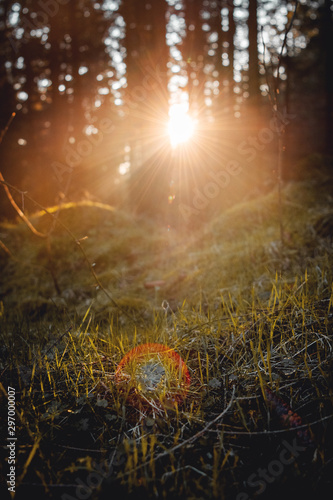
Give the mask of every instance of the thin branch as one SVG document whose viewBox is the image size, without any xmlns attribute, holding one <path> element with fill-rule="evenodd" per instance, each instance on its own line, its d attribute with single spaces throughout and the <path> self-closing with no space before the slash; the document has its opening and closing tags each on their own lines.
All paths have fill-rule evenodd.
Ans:
<svg viewBox="0 0 333 500">
<path fill-rule="evenodd" d="M 231 430 L 223 430 L 225 429 L 217 430 L 211 430 L 210 432 L 222 433 L 230 435 L 259 436 L 265 436 L 278 434 L 282 434 L 296 432 L 302 429 L 308 429 L 308 428 L 321 423 L 332 418 L 333 418 L 333 414 L 331 414 L 326 416 L 306 424 L 303 424 L 298 426 L 282 429 L 269 430 L 259 431 L 248 431 L 250 432 L 242 431 L 238 431 L 237 429 Z"/>
<path fill-rule="evenodd" d="M 7 255 L 11 258 L 14 258 L 13 255 L 5 244 L 0 240 L 0 248 L 2 248 Z"/>
<path fill-rule="evenodd" d="M 277 128 L 278 138 L 278 148 L 277 171 L 278 197 L 279 222 L 280 230 L 280 237 L 282 249 L 284 245 L 283 208 L 282 201 L 282 164 L 283 142 L 283 136 L 285 132 L 285 123 L 279 118 L 278 111 L 278 103 L 279 87 L 280 71 L 283 53 L 287 42 L 287 37 L 293 25 L 295 18 L 298 5 L 298 0 L 296 0 L 292 17 L 288 26 L 286 29 L 279 56 L 278 57 L 278 64 L 276 68 L 276 76 L 274 76 L 274 68 L 272 69 L 273 89 L 269 81 L 267 67 L 265 61 L 266 47 L 263 36 L 263 29 L 261 29 L 261 33 L 263 48 L 263 61 L 266 77 L 266 81 L 268 88 L 268 94 L 270 102 L 272 106 L 273 117 L 274 117 L 277 123 L 282 125 Z"/>
<path fill-rule="evenodd" d="M 11 125 L 12 122 L 16 115 L 16 114 L 17 113 L 13 112 L 6 125 L 4 129 L 1 131 L 0 136 L 0 144 L 1 144 L 4 137 L 8 130 Z"/>
<path fill-rule="evenodd" d="M 280 71 L 282 60 L 283 52 L 286 45 L 287 40 L 287 36 L 291 29 L 293 25 L 295 19 L 298 6 L 299 2 L 300 1 L 296 0 L 294 9 L 293 14 L 288 27 L 287 27 L 283 41 L 280 53 L 278 60 L 277 72 L 276 81 L 275 94 L 277 97 L 278 91 L 278 84 Z"/>
<path fill-rule="evenodd" d="M 292 28 L 295 18 L 299 2 L 300 1 L 296 0 L 294 9 L 292 17 L 288 26 L 286 29 L 280 52 L 278 58 L 278 64 L 276 70 L 277 75 L 274 78 L 274 73 L 272 69 L 273 87 L 273 98 L 271 92 L 271 85 L 268 79 L 268 72 L 266 62 L 265 63 L 266 46 L 263 35 L 263 27 L 261 27 L 261 35 L 263 47 L 263 64 L 265 71 L 266 79 L 266 83 L 268 87 L 269 94 L 269 99 L 272 105 L 275 116 L 277 112 L 278 102 L 277 102 L 279 91 L 279 77 L 282 60 L 283 52 L 285 48 L 287 42 L 287 38 L 288 34 Z"/>
<path fill-rule="evenodd" d="M 0 181 L 2 185 L 11 204 L 19 216 L 25 223 L 35 236 L 37 236 L 44 239 L 48 237 L 48 234 L 45 234 L 40 232 L 33 226 L 29 220 L 25 215 L 20 208 L 16 203 L 11 194 L 8 186 L 9 186 L 13 189 L 15 188 L 11 186 L 5 181 L 5 180 L 1 172 L 0 173 Z M 26 196 L 26 192 L 20 191 L 21 195 Z"/>
<path fill-rule="evenodd" d="M 8 198 L 11 204 L 20 217 L 34 234 L 39 237 L 43 238 L 47 238 L 46 234 L 41 233 L 37 230 L 34 227 L 27 218 L 23 212 L 16 203 L 11 194 L 9 189 L 9 185 L 6 182 L 0 170 L 0 180 L 2 184 Z M 15 117 L 17 113 L 13 112 L 5 127 L 2 131 L 0 135 L 0 145 L 3 139 Z M 21 191 L 22 200 L 24 198 L 25 192 Z"/>
<path fill-rule="evenodd" d="M 272 95 L 271 86 L 269 82 L 268 75 L 269 77 L 267 66 L 265 61 L 266 51 L 266 46 L 263 35 L 263 27 L 261 27 L 261 34 L 263 49 L 263 65 L 265 72 L 266 82 L 268 90 L 268 97 L 273 109 L 274 103 L 273 105 L 274 99 L 274 98 Z"/>
<path fill-rule="evenodd" d="M 1 172 L 0 173 L 0 182 L 5 190 L 5 191 L 10 202 L 20 217 L 32 232 L 35 235 L 41 238 L 45 239 L 49 238 L 50 234 L 53 230 L 56 224 L 59 224 L 70 236 L 75 243 L 79 248 L 85 260 L 86 261 L 98 287 L 103 291 L 112 304 L 131 320 L 133 319 L 123 308 L 118 305 L 101 283 L 93 268 L 85 251 L 81 245 L 81 240 L 77 239 L 70 229 L 64 224 L 61 221 L 58 217 L 59 211 L 55 214 L 50 213 L 46 208 L 37 202 L 26 193 L 7 182 L 5 180 Z M 10 193 L 10 188 L 21 195 L 23 200 L 25 198 L 47 214 L 53 218 L 53 225 L 48 233 L 42 233 L 35 228 L 17 204 Z M 13 112 L 6 126 L 0 136 L 0 145 L 2 141 L 17 113 Z M 53 271 L 53 269 L 50 269 L 57 293 L 60 294 L 60 289 Z M 6 252 L 8 254 L 7 248 L 3 243 L 1 246 Z"/>
<path fill-rule="evenodd" d="M 90 271 L 94 278 L 97 285 L 104 293 L 113 305 L 129 318 L 132 320 L 134 319 L 120 306 L 116 302 L 110 295 L 108 291 L 106 290 L 96 274 L 83 247 L 82 248 L 81 241 L 85 238 L 77 239 L 73 233 L 59 218 L 55 218 L 55 215 L 49 211 L 42 205 L 21 190 L 3 180 L 2 175 L 0 178 L 0 184 L 1 184 L 21 194 L 23 193 L 27 200 L 32 203 L 51 217 L 56 219 L 57 224 L 59 224 L 67 233 L 79 248 L 85 260 L 89 267 Z M 47 235 L 43 237 L 47 237 Z"/>
<path fill-rule="evenodd" d="M 234 401 L 235 397 L 235 392 L 236 388 L 234 384 L 232 391 L 232 394 L 229 402 L 227 406 L 216 418 L 209 422 L 203 429 L 184 441 L 173 447 L 157 455 L 152 460 L 155 462 L 173 453 L 177 450 L 187 445 L 192 444 L 204 434 L 215 424 L 223 418 L 225 414 L 229 411 Z M 151 463 L 151 455 L 144 463 L 139 465 L 133 469 L 119 476 L 121 478 L 127 476 Z"/>
</svg>

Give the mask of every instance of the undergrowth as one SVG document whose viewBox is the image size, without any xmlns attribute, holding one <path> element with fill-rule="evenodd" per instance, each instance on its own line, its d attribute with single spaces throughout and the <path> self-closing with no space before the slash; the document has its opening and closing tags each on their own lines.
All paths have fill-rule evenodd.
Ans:
<svg viewBox="0 0 333 500">
<path fill-rule="evenodd" d="M 2 253 L 1 364 L 2 477 L 7 475 L 6 420 L 6 394 L 8 386 L 16 388 L 17 485 L 15 498 L 24 498 L 31 493 L 43 498 L 66 500 L 76 498 L 153 498 L 220 499 L 273 498 L 314 493 L 323 499 L 332 476 L 332 329 L 333 322 L 332 235 L 316 234 L 317 221 L 332 211 L 329 190 L 323 192 L 321 183 L 290 184 L 285 191 L 285 247 L 280 247 L 276 193 L 241 205 L 214 219 L 203 231 L 184 235 L 154 227 L 150 222 L 139 224 L 130 217 L 99 205 L 66 206 L 59 214 L 77 238 L 85 238 L 81 241 L 97 274 L 114 302 L 95 283 L 88 267 L 62 227 L 57 227 L 50 241 L 52 261 L 43 241 L 36 239 L 23 224 L 2 223 L 0 231 L 12 256 Z M 180 355 L 190 371 L 191 387 L 183 403 L 168 408 L 130 404 L 116 383 L 115 372 L 123 356 L 135 346 L 153 342 L 167 345 Z M 48 226 L 47 216 L 40 213 L 31 218 L 40 230 Z M 61 291 L 55 291 L 50 265 Z M 289 463 L 281 462 L 287 448 Z"/>
</svg>

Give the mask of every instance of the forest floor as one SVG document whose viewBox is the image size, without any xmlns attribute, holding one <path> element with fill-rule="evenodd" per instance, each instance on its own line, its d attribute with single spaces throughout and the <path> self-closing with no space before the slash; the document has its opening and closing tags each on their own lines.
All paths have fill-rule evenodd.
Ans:
<svg viewBox="0 0 333 500">
<path fill-rule="evenodd" d="M 0 222 L 1 260 L 0 321 L 1 475 L 5 492 L 11 450 L 6 442 L 14 442 L 16 499 L 26 498 L 29 494 L 48 499 L 164 498 L 245 500 L 249 498 L 328 498 L 333 476 L 333 338 L 333 175 L 324 167 L 312 177 L 285 185 L 283 195 L 284 245 L 280 242 L 277 194 L 273 192 L 240 204 L 209 221 L 203 229 L 190 232 L 168 231 L 147 220 L 137 220 L 106 205 L 87 202 L 64 205 L 59 212 L 54 207 L 29 217 L 40 233 L 51 229 L 48 239 L 35 236 L 23 222 Z M 130 349 L 148 343 L 164 344 L 179 354 L 188 367 L 190 386 L 174 399 L 165 396 L 169 389 L 164 388 L 160 399 L 155 385 L 151 399 L 141 394 L 139 384 L 126 389 L 115 374 L 121 360 Z M 8 420 L 7 394 L 15 395 L 16 414 Z M 6 441 L 11 429 L 18 440 Z"/>
</svg>

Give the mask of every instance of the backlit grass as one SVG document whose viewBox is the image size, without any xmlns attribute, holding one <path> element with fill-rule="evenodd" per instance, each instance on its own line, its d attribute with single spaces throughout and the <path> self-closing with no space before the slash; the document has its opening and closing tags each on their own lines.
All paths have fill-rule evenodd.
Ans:
<svg viewBox="0 0 333 500">
<path fill-rule="evenodd" d="M 288 185 L 284 192 L 286 236 L 284 248 L 280 243 L 275 193 L 234 208 L 217 217 L 197 233 L 181 234 L 147 222 L 139 223 L 129 216 L 99 205 L 65 207 L 58 216 L 77 238 L 81 240 L 88 258 L 107 293 L 98 286 L 86 262 L 65 230 L 58 226 L 50 236 L 49 245 L 32 235 L 23 224 L 1 224 L 2 239 L 14 257 L 1 253 L 2 276 L 1 337 L 1 422 L 6 424 L 6 392 L 8 385 L 16 388 L 17 406 L 17 498 L 25 498 L 30 491 L 40 498 L 63 499 L 84 498 L 203 498 L 252 498 L 259 489 L 247 482 L 249 477 L 279 458 L 284 440 L 292 444 L 298 430 L 281 421 L 278 412 L 267 399 L 266 387 L 297 412 L 308 433 L 304 452 L 269 483 L 260 497 L 279 498 L 287 491 L 321 493 L 329 483 L 332 458 L 332 327 L 333 321 L 332 238 L 315 232 L 316 222 L 332 210 L 329 185 L 309 182 Z M 118 387 L 115 372 L 123 356 L 134 347 L 149 342 L 165 344 L 181 356 L 190 371 L 191 385 L 184 403 L 162 409 L 154 404 L 133 405 Z M 31 218 L 41 231 L 50 226 L 49 216 L 38 214 Z M 2 476 L 7 474 L 7 449 L 2 447 Z M 160 287 L 148 288 L 143 285 L 154 280 L 165 281 Z M 102 463 L 104 472 L 95 472 Z M 60 293 L 54 288 L 55 277 Z M 5 424 L 1 434 L 6 438 Z"/>
</svg>

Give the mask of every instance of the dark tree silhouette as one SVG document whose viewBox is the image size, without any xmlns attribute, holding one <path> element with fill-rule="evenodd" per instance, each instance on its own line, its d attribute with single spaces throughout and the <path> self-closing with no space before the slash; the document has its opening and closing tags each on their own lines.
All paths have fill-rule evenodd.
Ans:
<svg viewBox="0 0 333 500">
<path fill-rule="evenodd" d="M 190 108 L 191 113 L 199 118 L 203 114 L 204 106 L 204 96 L 203 91 L 205 79 L 203 69 L 204 65 L 205 49 L 206 42 L 202 28 L 202 20 L 200 14 L 203 7 L 201 0 L 184 0 L 185 17 L 187 24 L 186 36 L 182 47 L 183 57 L 186 62 L 188 81 L 188 88 Z"/>
<path fill-rule="evenodd" d="M 321 51 L 324 55 L 325 73 L 325 111 L 325 149 L 327 153 L 333 154 L 332 128 L 333 122 L 333 23 L 332 0 L 325 0 L 321 16 L 322 33 L 321 38 Z"/>
<path fill-rule="evenodd" d="M 259 170 L 272 152 L 268 145 L 251 146 L 244 139 L 254 136 L 253 144 L 266 119 L 262 112 L 264 105 L 268 116 L 269 106 L 261 98 L 258 58 L 258 6 L 270 16 L 268 50 L 276 57 L 278 40 L 284 28 L 278 21 L 278 14 L 286 16 L 290 4 L 274 5 L 251 0 L 246 8 L 231 0 L 182 0 L 183 8 L 166 0 L 123 0 L 118 13 L 118 2 L 93 2 L 89 0 L 43 3 L 30 0 L 19 2 L 0 0 L 0 56 L 1 122 L 2 130 L 15 108 L 18 113 L 2 146 L 4 170 L 18 186 L 40 196 L 43 203 L 52 203 L 68 183 L 51 168 L 54 161 L 65 165 L 64 175 L 73 177 L 73 192 L 83 190 L 85 185 L 107 197 L 106 201 L 117 203 L 118 184 L 129 179 L 129 197 L 134 207 L 153 213 L 169 203 L 178 181 L 175 166 L 182 156 L 183 163 L 191 166 L 178 184 L 178 199 L 187 191 L 188 198 L 196 186 L 204 181 L 203 171 L 209 167 L 216 168 L 245 141 L 242 153 L 244 161 L 256 154 L 255 164 Z M 313 151 L 332 152 L 331 130 L 332 126 L 333 46 L 331 0 L 323 0 L 320 5 L 300 3 L 298 18 L 287 44 L 287 55 L 282 58 L 283 78 L 280 82 L 280 101 L 289 113 L 296 115 L 287 138 L 291 172 L 296 158 Z M 189 96 L 190 114 L 198 119 L 197 134 L 189 149 L 183 146 L 181 155 L 171 154 L 166 128 L 168 117 L 170 92 L 169 79 L 176 75 L 188 77 L 188 82 L 183 78 L 179 88 Z M 96 131 L 102 118 L 113 119 L 114 131 L 95 147 L 88 155 L 79 153 L 81 143 L 89 140 L 87 127 Z M 173 67 L 168 43 L 175 43 L 182 56 L 179 73 Z M 171 15 L 181 27 L 180 41 L 170 42 Z M 243 55 L 247 49 L 240 38 L 245 32 L 247 10 L 249 67 L 245 66 Z M 130 175 L 120 176 L 119 163 L 130 160 Z M 125 59 L 126 64 L 119 72 L 116 66 Z M 110 36 L 110 31 L 115 27 L 118 34 Z M 117 58 L 111 59 L 118 49 Z"/>
<path fill-rule="evenodd" d="M 132 151 L 132 167 L 136 167 L 151 155 L 158 146 L 157 143 L 160 139 L 161 129 L 165 126 L 168 110 L 167 72 L 168 50 L 166 43 L 166 0 L 157 0 L 153 2 L 138 2 L 134 0 L 130 0 L 123 3 L 121 11 L 126 24 L 126 35 L 125 44 L 126 48 L 127 86 L 125 97 L 126 128 L 133 131 L 128 137 Z"/>
<path fill-rule="evenodd" d="M 126 24 L 126 44 L 127 87 L 125 97 L 125 112 L 124 127 L 127 133 L 127 139 L 131 149 L 131 157 L 130 202 L 133 209 L 137 212 L 155 211 L 159 212 L 159 207 L 167 204 L 167 198 L 168 168 L 160 166 L 167 164 L 168 146 L 165 132 L 168 114 L 167 65 L 169 57 L 169 51 L 166 42 L 166 11 L 167 5 L 165 0 L 157 0 L 153 2 L 138 2 L 134 0 L 129 0 L 123 3 L 121 11 Z"/>
<path fill-rule="evenodd" d="M 249 93 L 251 98 L 257 98 L 260 92 L 259 87 L 259 77 L 258 54 L 258 31 L 257 8 L 258 10 L 257 0 L 251 0 L 249 3 L 249 15 L 248 19 L 249 41 Z"/>
</svg>

